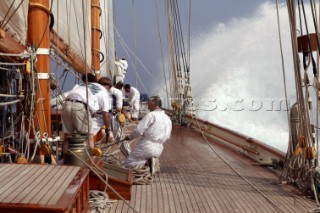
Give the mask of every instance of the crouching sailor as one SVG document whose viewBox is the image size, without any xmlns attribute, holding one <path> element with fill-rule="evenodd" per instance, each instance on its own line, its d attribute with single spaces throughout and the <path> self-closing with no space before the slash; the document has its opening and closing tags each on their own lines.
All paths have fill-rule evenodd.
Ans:
<svg viewBox="0 0 320 213">
<path fill-rule="evenodd" d="M 133 168 L 137 169 L 142 167 L 145 165 L 146 161 L 154 157 L 159 158 L 163 150 L 163 145 L 170 137 L 172 128 L 172 124 L 170 119 L 161 108 L 161 100 L 158 96 L 154 96 L 149 98 L 148 103 L 148 108 L 150 111 L 139 123 L 129 136 L 126 136 L 125 140 L 129 140 L 137 138 L 141 136 L 141 138 L 136 147 L 129 155 L 124 162 L 123 166 L 127 168 Z"/>
</svg>

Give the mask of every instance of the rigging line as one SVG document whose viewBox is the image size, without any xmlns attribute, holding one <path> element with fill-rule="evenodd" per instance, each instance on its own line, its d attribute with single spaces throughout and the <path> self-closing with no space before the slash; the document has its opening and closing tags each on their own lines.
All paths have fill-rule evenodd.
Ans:
<svg viewBox="0 0 320 213">
<path fill-rule="evenodd" d="M 108 41 L 109 35 L 107 29 L 107 22 L 104 20 L 109 20 L 110 17 L 108 12 L 108 19 L 106 13 L 106 12 L 104 14 L 104 18 L 102 20 L 102 26 L 105 26 L 102 28 L 103 34 L 103 39 L 105 51 L 106 58 L 105 59 L 101 64 L 100 62 L 100 70 L 106 63 L 106 72 L 105 70 L 106 76 L 113 76 L 113 72 L 110 60 L 110 54 L 108 46 Z M 105 1 L 104 4 L 104 9 L 101 11 L 103 11 L 107 11 L 107 7 Z M 109 21 L 108 22 L 109 24 Z"/>
<path fill-rule="evenodd" d="M 78 37 L 78 38 L 80 42 L 80 49 L 83 51 L 80 51 L 81 56 L 82 58 L 85 62 L 87 65 L 87 56 L 86 51 L 83 50 L 86 49 L 86 43 L 83 43 L 83 47 L 81 44 L 82 44 L 80 33 L 80 29 L 79 26 L 78 17 L 76 15 L 76 8 L 79 8 L 75 6 L 75 1 L 73 1 L 74 6 L 73 6 L 75 17 L 77 27 L 78 35 L 77 33 Z M 84 22 L 85 17 L 84 10 L 84 6 L 82 6 L 83 14 L 82 12 L 83 16 L 82 18 L 83 20 L 83 27 L 84 37 L 86 37 L 86 31 L 84 30 L 85 28 L 85 20 Z M 71 34 L 72 33 L 69 33 L 69 37 Z"/>
<path fill-rule="evenodd" d="M 11 62 L 8 63 L 4 62 L 0 62 L 0 65 L 11 66 L 23 66 L 27 64 L 25 63 L 9 63 Z"/>
<path fill-rule="evenodd" d="M 4 28 L 15 14 L 16 12 L 24 1 L 25 0 L 21 0 L 20 4 L 19 4 L 15 10 L 13 12 L 6 22 L 6 23 L 2 25 L 3 27 Z M 10 9 L 12 5 L 11 5 L 9 9 L 10 11 Z"/>
<path fill-rule="evenodd" d="M 89 102 L 89 96 L 88 79 L 88 71 L 85 65 L 85 69 L 86 85 L 86 100 L 88 104 Z M 85 53 L 87 49 L 85 48 L 87 47 L 86 43 L 87 39 L 86 34 L 85 17 L 85 13 L 83 13 L 83 25 L 84 39 L 83 41 L 85 45 L 84 46 L 85 50 L 84 48 Z M 90 147 L 92 142 L 93 143 L 94 143 L 90 138 L 90 126 L 91 125 L 88 125 L 88 137 L 87 137 L 89 144 Z M 89 124 L 90 124 L 90 115 L 89 107 L 87 107 L 86 110 L 87 116 L 87 120 L 88 124 Z M 84 11 L 85 7 L 85 3 L 83 3 L 87 0 L 82 0 L 82 8 Z M 85 54 L 85 61 L 87 64 L 87 54 Z"/>
<path fill-rule="evenodd" d="M 204 132 L 200 126 L 198 119 L 194 116 L 193 115 L 193 120 L 194 118 L 196 122 L 199 130 L 204 140 L 209 147 L 224 163 L 241 178 L 249 185 L 255 190 L 263 197 L 280 212 L 284 212 L 277 204 L 270 199 L 260 190 L 255 186 L 246 178 L 242 175 L 228 162 L 227 162 L 225 158 L 217 152 L 217 151 L 211 144 L 207 139 L 207 138 L 204 133 Z"/>
<path fill-rule="evenodd" d="M 169 41 L 170 57 L 171 73 L 173 81 L 171 81 L 172 87 L 172 91 L 175 97 L 179 99 L 180 94 L 182 87 L 181 82 L 179 78 L 183 75 L 181 74 L 180 57 L 180 48 L 178 48 L 178 42 L 176 29 L 175 22 L 175 16 L 173 16 L 174 12 L 173 11 L 173 4 L 171 0 L 170 1 L 168 0 L 167 8 L 168 20 L 168 24 L 167 26 L 169 34 Z"/>
<path fill-rule="evenodd" d="M 136 80 L 136 81 L 139 80 L 139 81 L 141 84 L 141 85 L 147 94 L 148 94 L 147 90 L 140 77 L 137 71 L 136 65 L 133 62 L 132 64 L 133 68 L 135 72 Z M 124 50 L 129 57 L 131 61 L 131 59 L 130 55 L 127 51 L 127 49 L 131 51 L 127 45 L 125 44 L 123 40 L 121 40 L 120 36 L 118 33 L 118 37 L 121 45 L 123 46 Z M 134 53 L 132 51 L 131 53 L 136 57 Z"/>
<path fill-rule="evenodd" d="M 288 7 L 288 11 L 290 19 L 291 38 L 292 46 L 293 58 L 294 64 L 296 91 L 296 95 L 301 109 L 298 111 L 302 124 L 305 120 L 304 115 L 302 112 L 305 111 L 303 102 L 302 97 L 303 99 L 302 82 L 300 73 L 299 58 L 297 44 L 295 38 L 297 37 L 296 34 L 295 12 L 295 7 L 294 2 L 287 0 Z M 302 134 L 306 136 L 305 130 L 301 124 L 300 129 Z"/>
<path fill-rule="evenodd" d="M 175 4 L 175 14 L 174 12 L 176 19 L 175 17 L 177 28 L 177 37 L 179 45 L 178 46 L 181 50 L 180 49 L 181 55 L 181 57 L 183 62 L 184 72 L 186 72 L 187 68 L 186 56 L 186 52 L 184 42 L 182 31 L 180 16 L 180 13 L 178 4 L 177 0 L 174 0 Z"/>
<path fill-rule="evenodd" d="M 66 2 L 66 6 L 67 16 L 66 14 L 67 20 L 67 25 L 68 41 L 69 46 L 70 46 L 71 40 L 71 32 L 70 34 L 71 27 L 69 27 L 71 22 L 70 19 L 71 21 L 71 0 L 67 1 Z M 69 5 L 68 3 L 69 1 Z M 77 19 L 76 20 L 77 22 Z"/>
<path fill-rule="evenodd" d="M 42 92 L 40 85 L 40 81 L 38 77 L 37 80 L 37 84 L 40 95 L 40 97 L 37 101 L 37 102 L 40 101 L 42 102 L 41 105 L 42 110 L 41 110 L 44 121 L 45 132 L 48 134 L 48 128 L 46 120 L 47 120 L 45 114 L 44 105 L 43 100 L 44 100 Z M 38 119 L 39 121 L 39 118 Z"/>
<path fill-rule="evenodd" d="M 147 90 L 140 77 L 137 71 L 135 69 L 136 76 L 139 81 L 140 81 L 141 85 L 147 94 L 149 95 L 148 91 Z"/>
<path fill-rule="evenodd" d="M 281 35 L 280 21 L 279 12 L 279 5 L 278 0 L 276 0 L 277 18 L 278 30 L 278 34 L 280 49 L 281 60 L 282 64 L 282 68 L 283 80 L 285 96 L 286 104 L 287 113 L 288 125 L 290 125 L 289 107 L 287 91 L 287 87 L 286 78 L 285 69 L 284 60 L 283 49 Z"/>
<path fill-rule="evenodd" d="M 5 15 L 5 16 L 1 22 L 0 27 L 0 28 L 4 28 L 3 24 L 10 11 L 16 0 L 14 0 L 11 4 L 6 14 Z"/>
<path fill-rule="evenodd" d="M 104 6 L 103 10 L 101 10 L 101 12 L 103 11 L 103 14 L 104 18 L 102 20 L 102 26 L 105 26 L 102 28 L 103 34 L 103 38 L 106 57 L 106 58 L 100 65 L 100 71 L 106 62 L 111 63 L 107 60 L 110 59 L 106 56 L 110 55 L 108 53 L 108 43 L 107 38 L 108 40 L 109 36 L 107 33 L 107 19 L 108 21 L 109 23 L 109 17 L 107 18 L 107 13 L 108 15 L 110 14 L 106 12 L 107 10 L 107 8 L 106 1 L 104 0 L 103 6 Z M 106 66 L 106 76 L 108 76 L 108 74 L 110 67 L 108 63 Z"/>
<path fill-rule="evenodd" d="M 306 15 L 304 4 L 303 0 L 301 0 L 302 4 L 302 8 L 304 19 L 305 24 L 306 32 L 308 36 L 308 44 L 310 51 L 311 49 L 311 45 L 309 32 L 308 27 Z M 306 130 L 309 134 L 306 135 L 308 138 L 309 139 L 310 139 L 310 135 L 309 135 L 311 133 L 310 126 L 310 117 L 309 110 L 304 110 L 306 118 L 305 117 L 305 121 L 306 127 L 305 125 Z M 309 52 L 309 53 L 311 57 L 313 67 L 313 71 L 314 75 L 316 75 L 315 70 L 318 68 L 315 68 L 314 59 L 312 51 Z M 306 98 L 305 104 L 307 105 L 308 101 L 307 99 L 308 89 L 307 85 L 306 84 L 305 91 L 306 89 L 306 93 L 305 100 Z M 306 67 L 305 69 L 305 74 L 306 72 Z M 305 106 L 306 109 L 308 107 L 306 106 Z"/>
<path fill-rule="evenodd" d="M 300 35 L 303 35 L 302 21 L 301 12 L 301 5 L 300 0 L 298 0 L 298 7 L 299 17 L 300 31 Z"/>
<path fill-rule="evenodd" d="M 123 198 L 107 181 L 103 179 L 99 173 L 93 169 L 95 167 L 93 167 L 86 162 L 74 153 L 72 150 L 68 149 L 68 151 L 69 151 L 84 164 L 93 172 L 94 172 L 97 177 L 103 182 L 105 183 L 107 187 L 108 187 L 120 198 L 121 198 L 124 203 L 135 212 L 138 213 L 138 212 L 134 207 L 130 205 L 130 203 Z M 89 159 L 91 159 L 90 157 Z M 95 165 L 94 163 L 93 165 Z M 96 168 L 98 168 L 97 166 Z"/>
<path fill-rule="evenodd" d="M 303 95 L 301 77 L 300 72 L 299 59 L 296 40 L 294 20 L 295 20 L 294 12 L 294 8 L 290 1 L 287 0 L 288 8 L 289 15 L 290 19 L 291 39 L 292 43 L 293 55 L 295 71 L 296 86 L 297 92 L 297 97 L 299 102 L 300 110 L 298 111 L 301 121 L 302 124 L 306 124 L 308 126 L 306 117 L 304 116 L 308 116 L 308 112 L 305 114 L 301 112 L 305 112 L 303 100 Z M 304 136 L 305 135 L 309 140 L 309 134 L 308 130 L 302 127 L 298 129 L 301 130 Z M 314 183 L 311 183 L 312 190 L 313 189 L 314 189 Z M 299 173 L 301 174 L 303 172 L 302 169 Z M 315 190 L 314 190 L 315 196 L 317 196 Z M 302 125 L 300 126 L 305 126 L 306 125 Z"/>
<path fill-rule="evenodd" d="M 156 79 L 155 78 L 142 62 L 138 57 L 128 46 L 124 41 L 120 35 L 117 29 L 116 28 L 115 26 L 114 28 L 117 35 L 121 45 L 122 45 L 124 49 L 126 49 L 134 56 L 137 61 L 142 67 L 144 71 L 148 74 L 155 83 L 158 83 L 158 80 Z M 159 87 L 165 92 L 170 94 L 166 89 L 161 86 Z"/>
<path fill-rule="evenodd" d="M 65 70 L 71 72 L 71 73 L 75 78 L 79 80 L 81 78 L 76 74 L 78 73 L 74 71 L 73 67 L 69 67 L 69 65 L 62 59 L 58 56 L 53 55 L 55 56 L 50 56 L 51 59 L 58 62 L 61 66 L 65 68 Z M 60 77 L 61 79 L 61 76 Z"/>
<path fill-rule="evenodd" d="M 165 84 L 165 88 L 167 92 L 168 90 L 168 88 L 166 74 L 165 69 L 164 54 L 162 41 L 160 29 L 159 17 L 158 8 L 157 0 L 155 0 L 155 7 L 157 18 L 157 26 L 159 39 L 161 52 L 162 64 L 162 68 Z M 169 95 L 167 94 L 168 107 L 170 106 L 169 101 Z"/>
<path fill-rule="evenodd" d="M 134 47 L 133 46 L 135 54 L 137 52 L 136 43 L 136 32 L 135 17 L 135 13 L 134 13 L 135 11 L 134 10 L 135 2 L 136 1 L 132 0 L 132 17 L 133 31 Z M 134 60 L 135 58 L 134 63 L 134 67 L 137 67 L 137 62 L 135 57 Z M 136 89 L 138 85 L 137 84 L 137 75 L 136 77 L 136 83 L 135 81 L 136 85 L 135 83 Z"/>
<path fill-rule="evenodd" d="M 318 51 L 317 52 L 319 56 L 320 50 L 319 39 L 318 30 L 318 26 L 317 21 L 315 17 L 316 15 L 315 2 L 311 0 L 310 1 L 311 10 L 314 26 L 317 37 L 316 35 L 317 50 L 318 48 Z"/>
<path fill-rule="evenodd" d="M 181 69 L 182 71 L 182 68 L 180 64 L 180 60 L 181 60 L 183 65 L 184 71 L 184 73 L 186 69 L 185 52 L 184 43 L 183 38 L 181 25 L 179 9 L 178 4 L 176 0 L 173 0 L 173 8 L 172 12 L 174 16 L 173 23 L 174 35 L 174 41 L 176 44 L 176 60 L 178 63 L 179 68 L 178 69 L 180 77 L 182 76 Z"/>
<path fill-rule="evenodd" d="M 191 2 L 191 0 L 189 0 L 188 9 L 189 7 L 188 15 L 189 13 L 188 18 L 189 16 L 188 25 L 188 37 L 187 52 L 187 64 L 189 65 L 189 69 L 190 69 L 191 58 L 190 60 L 191 51 L 190 49 L 192 48 L 190 46 L 191 42 L 191 8 L 192 10 L 191 5 L 192 7 Z M 188 73 L 190 70 L 187 70 Z"/>
<path fill-rule="evenodd" d="M 309 54 L 310 54 L 312 62 L 313 68 L 313 72 L 315 76 L 316 74 L 315 72 L 317 68 L 314 68 L 315 64 L 314 63 L 314 59 L 313 54 L 311 50 L 312 50 L 311 46 L 309 30 L 308 31 L 308 26 L 307 21 L 305 9 L 303 0 L 301 0 L 302 4 L 302 8 L 303 14 L 305 25 L 306 31 L 308 38 L 308 46 L 310 50 Z M 317 38 L 317 44 L 319 49 L 319 47 L 318 40 Z"/>
<path fill-rule="evenodd" d="M 319 127 L 318 129 L 319 123 L 319 101 L 316 102 L 316 107 L 318 110 L 316 112 L 316 122 L 317 126 L 316 131 L 316 150 L 320 149 L 319 148 Z M 317 158 L 316 166 L 320 165 L 319 164 L 319 154 L 320 153 L 316 152 L 316 160 Z M 317 60 L 317 65 L 318 65 L 317 67 L 319 68 L 319 53 L 318 51 Z M 319 83 L 319 69 L 318 71 L 317 83 Z M 318 23 L 320 23 L 320 14 L 319 12 L 319 18 L 318 16 L 319 20 Z M 319 9 L 318 9 L 320 12 L 320 5 L 319 3 Z M 319 24 L 318 27 L 319 29 Z M 317 36 L 318 38 L 318 35 Z"/>
</svg>

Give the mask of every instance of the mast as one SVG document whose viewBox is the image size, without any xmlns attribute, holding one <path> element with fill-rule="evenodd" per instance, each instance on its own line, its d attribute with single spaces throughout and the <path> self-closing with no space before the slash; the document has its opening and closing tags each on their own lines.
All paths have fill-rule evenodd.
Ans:
<svg viewBox="0 0 320 213">
<path fill-rule="evenodd" d="M 101 33 L 100 26 L 100 0 L 91 0 L 91 35 L 92 41 L 91 39 L 92 55 L 92 67 L 95 74 L 96 72 L 97 79 L 101 78 L 100 77 L 100 31 Z"/>
<path fill-rule="evenodd" d="M 50 45 L 49 34 L 49 12 L 50 14 L 49 5 L 49 0 L 30 0 L 30 3 L 28 17 L 28 35 L 27 40 L 29 44 L 34 44 L 37 49 L 37 59 L 36 64 L 37 72 L 37 76 L 39 80 L 39 87 L 36 92 L 37 101 L 37 105 L 36 112 L 37 119 L 35 119 L 35 126 L 39 126 L 41 137 L 45 133 L 47 133 L 49 137 L 51 134 L 51 126 L 50 103 L 49 71 L 50 67 L 49 49 Z"/>
</svg>

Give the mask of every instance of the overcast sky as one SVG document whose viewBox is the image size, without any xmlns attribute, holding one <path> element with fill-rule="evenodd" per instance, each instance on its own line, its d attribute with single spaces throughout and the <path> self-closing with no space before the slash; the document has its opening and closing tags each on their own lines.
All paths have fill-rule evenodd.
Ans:
<svg viewBox="0 0 320 213">
<path fill-rule="evenodd" d="M 157 24 L 156 2 L 157 2 L 159 21 L 160 21 L 163 40 L 166 40 L 165 33 L 166 26 L 165 22 L 164 0 L 137 0 L 133 1 L 123 0 L 114 1 L 114 9 L 115 24 L 117 29 L 127 44 L 135 53 L 149 70 L 156 73 L 162 72 L 158 63 L 161 63 L 161 56 Z M 257 9 L 262 4 L 268 1 L 254 0 L 237 1 L 231 0 L 192 0 L 191 3 L 191 46 L 193 41 L 192 38 L 196 38 L 200 35 L 204 35 L 211 31 L 214 27 L 220 23 L 225 23 L 235 19 L 250 17 Z M 185 0 L 178 0 L 184 33 L 187 31 L 188 11 L 189 1 Z M 135 83 L 132 67 L 132 63 L 137 63 L 129 59 L 129 71 L 127 80 L 131 83 Z M 116 42 L 116 52 L 119 57 L 128 56 L 119 42 Z M 138 73 L 142 76 L 146 74 L 141 67 L 137 66 Z M 145 82 L 151 82 L 153 81 L 145 77 Z M 151 84 L 146 86 L 150 88 Z M 191 68 L 192 71 L 192 63 Z"/>
</svg>

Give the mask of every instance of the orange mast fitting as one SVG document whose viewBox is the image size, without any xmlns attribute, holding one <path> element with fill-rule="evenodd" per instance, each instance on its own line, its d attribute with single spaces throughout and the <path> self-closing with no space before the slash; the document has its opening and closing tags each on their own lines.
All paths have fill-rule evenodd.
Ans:
<svg viewBox="0 0 320 213">
<path fill-rule="evenodd" d="M 100 78 L 100 16 L 100 0 L 92 0 L 91 3 L 91 35 L 92 41 L 91 39 L 92 55 L 92 65 L 94 72 L 95 72 L 98 79 Z"/>
<path fill-rule="evenodd" d="M 46 132 L 50 137 L 51 133 L 51 127 L 50 104 L 50 90 L 49 73 L 50 65 L 49 50 L 50 46 L 49 31 L 49 0 L 30 0 L 28 18 L 28 35 L 27 40 L 29 44 L 34 43 L 37 49 L 37 60 L 36 64 L 38 77 L 40 86 L 37 90 L 37 102 L 35 126 L 39 126 L 40 130 L 41 136 Z"/>
</svg>

